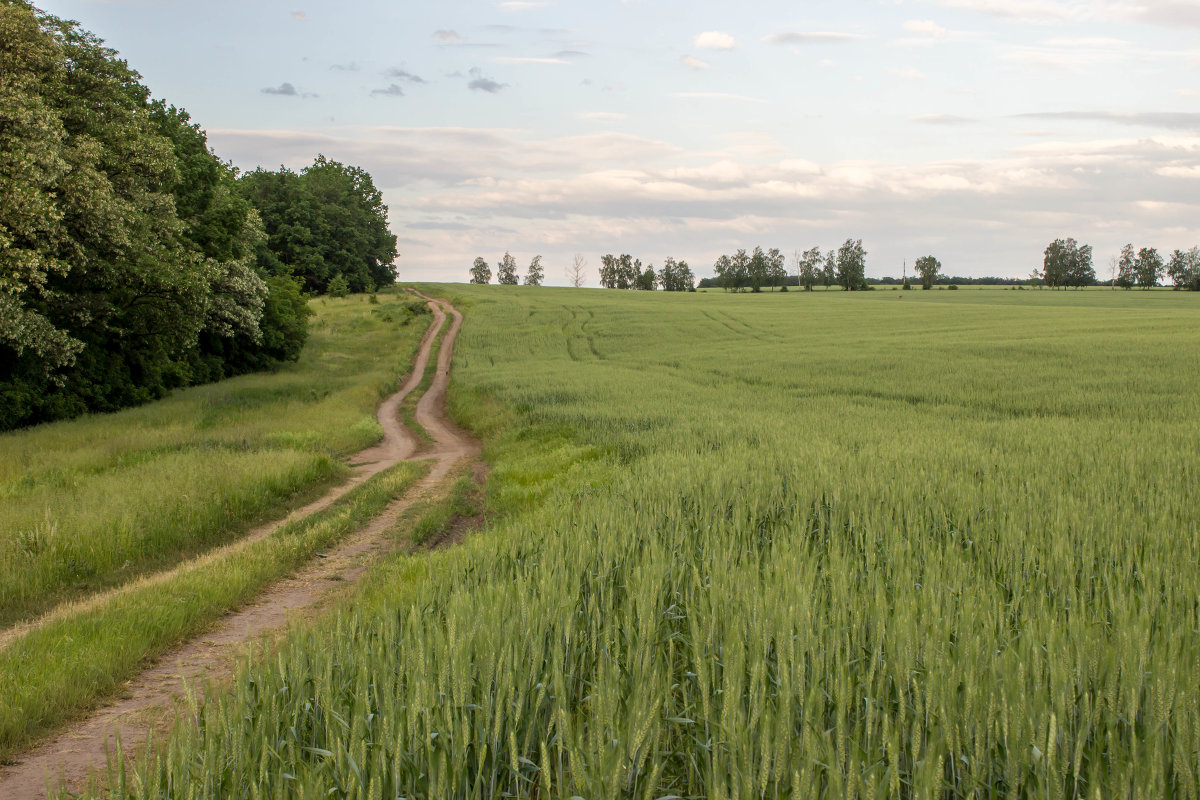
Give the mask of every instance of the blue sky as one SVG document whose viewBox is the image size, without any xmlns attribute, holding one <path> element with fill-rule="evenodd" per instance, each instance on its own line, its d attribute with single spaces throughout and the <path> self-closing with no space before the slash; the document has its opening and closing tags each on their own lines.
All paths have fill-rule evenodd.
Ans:
<svg viewBox="0 0 1200 800">
<path fill-rule="evenodd" d="M 717 256 L 738 247 L 833 248 L 848 237 L 864 239 L 870 276 L 898 275 L 903 261 L 934 253 L 950 274 L 1026 276 L 1052 238 L 1072 236 L 1095 247 L 1098 274 L 1125 241 L 1166 251 L 1200 243 L 1200 1 L 900 0 L 689 2 L 678 0 L 391 2 L 53 0 L 43 9 L 79 21 L 126 57 L 156 95 L 186 109 L 208 131 L 214 152 L 242 168 L 304 167 L 318 153 L 367 168 L 383 191 L 400 245 L 400 276 L 416 280 L 464 280 L 475 255 L 494 263 L 507 249 L 523 264 L 542 253 L 549 283 L 562 283 L 573 254 L 583 253 L 595 273 L 601 253 L 626 251 L 651 263 L 682 257 L 704 276 Z"/>
</svg>

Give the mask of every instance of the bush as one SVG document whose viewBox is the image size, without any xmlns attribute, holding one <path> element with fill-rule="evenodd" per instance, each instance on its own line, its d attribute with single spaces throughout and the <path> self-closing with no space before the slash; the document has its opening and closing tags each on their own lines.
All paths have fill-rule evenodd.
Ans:
<svg viewBox="0 0 1200 800">
<path fill-rule="evenodd" d="M 955 284 L 950 284 L 947 288 L 950 290 L 957 290 L 959 287 Z"/>
<path fill-rule="evenodd" d="M 340 272 L 329 282 L 327 292 L 329 296 L 337 298 L 345 297 L 349 294 L 350 288 L 348 283 Z"/>
</svg>

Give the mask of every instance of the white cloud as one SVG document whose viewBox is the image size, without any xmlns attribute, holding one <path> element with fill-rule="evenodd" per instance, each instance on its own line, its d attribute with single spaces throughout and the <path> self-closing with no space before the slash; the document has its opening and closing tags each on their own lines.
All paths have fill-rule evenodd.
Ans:
<svg viewBox="0 0 1200 800">
<path fill-rule="evenodd" d="M 690 55 L 685 55 L 680 58 L 680 63 L 690 68 L 700 70 L 707 69 L 711 66 L 709 63 Z"/>
<path fill-rule="evenodd" d="M 894 68 L 888 68 L 888 72 L 894 76 L 906 80 L 923 80 L 926 76 L 918 70 L 910 67 L 906 68 Z"/>
<path fill-rule="evenodd" d="M 306 20 L 307 18 L 306 12 L 302 11 L 291 11 L 290 16 L 294 19 L 300 21 Z"/>
<path fill-rule="evenodd" d="M 766 43 L 780 45 L 821 44 L 835 44 L 855 42 L 870 38 L 864 35 L 841 32 L 819 31 L 801 32 L 797 30 L 766 35 L 761 40 Z"/>
<path fill-rule="evenodd" d="M 503 11 L 510 12 L 521 12 L 550 6 L 552 3 L 539 0 L 504 0 L 506 1 L 497 3 L 497 8 Z"/>
<path fill-rule="evenodd" d="M 564 59 L 545 57 L 504 57 L 502 56 L 491 59 L 497 63 L 520 64 L 566 65 L 572 63 Z"/>
<path fill-rule="evenodd" d="M 627 114 L 616 112 L 582 112 L 576 116 L 582 120 L 605 121 L 621 121 L 627 118 Z"/>
<path fill-rule="evenodd" d="M 1156 169 L 1155 174 L 1165 177 L 1173 178 L 1200 179 L 1200 165 L 1195 165 L 1191 166 L 1167 166 Z"/>
<path fill-rule="evenodd" d="M 743 102 L 760 103 L 765 103 L 765 100 L 738 94 L 717 92 L 681 92 L 672 94 L 673 97 L 693 99 L 710 99 L 731 100 Z"/>
<path fill-rule="evenodd" d="M 902 28 L 907 32 L 936 39 L 945 39 L 951 31 L 930 20 L 910 20 L 903 23 Z"/>
<path fill-rule="evenodd" d="M 736 47 L 736 43 L 733 37 L 725 33 L 712 31 L 714 32 L 705 32 L 696 36 L 694 42 L 695 46 L 702 49 L 723 50 L 729 50 Z"/>
</svg>

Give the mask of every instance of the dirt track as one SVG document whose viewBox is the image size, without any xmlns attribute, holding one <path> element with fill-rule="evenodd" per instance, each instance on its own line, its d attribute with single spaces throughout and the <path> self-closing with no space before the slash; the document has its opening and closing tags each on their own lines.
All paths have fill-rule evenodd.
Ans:
<svg viewBox="0 0 1200 800">
<path fill-rule="evenodd" d="M 285 624 L 293 613 L 313 606 L 334 588 L 359 579 L 373 554 L 387 546 L 385 534 L 401 513 L 419 499 L 437 495 L 450 471 L 480 455 L 478 442 L 449 422 L 444 406 L 454 344 L 463 316 L 447 302 L 422 296 L 430 304 L 435 317 L 419 348 L 411 375 L 399 391 L 384 401 L 377 414 L 385 436 L 380 443 L 349 458 L 355 469 L 351 479 L 288 517 L 255 530 L 237 544 L 202 557 L 207 560 L 264 537 L 288 519 L 311 514 L 326 507 L 371 476 L 415 455 L 433 461 L 429 474 L 365 528 L 346 538 L 338 547 L 310 564 L 295 576 L 275 584 L 244 609 L 223 618 L 208 633 L 181 646 L 128 684 L 124 698 L 99 710 L 0 771 L 0 799 L 45 798 L 47 782 L 64 782 L 69 789 L 81 789 L 91 769 L 104 769 L 106 749 L 112 750 L 118 735 L 127 753 L 140 753 L 150 731 L 165 726 L 173 716 L 175 700 L 183 696 L 186 684 L 194 689 L 209 680 L 228 676 L 243 645 Z M 439 353 L 434 380 L 416 406 L 415 419 L 433 437 L 433 446 L 418 454 L 418 440 L 399 421 L 398 410 L 403 401 L 421 382 L 436 335 L 444 324 L 448 312 L 452 320 Z M 186 566 L 146 580 L 165 583 Z"/>
</svg>

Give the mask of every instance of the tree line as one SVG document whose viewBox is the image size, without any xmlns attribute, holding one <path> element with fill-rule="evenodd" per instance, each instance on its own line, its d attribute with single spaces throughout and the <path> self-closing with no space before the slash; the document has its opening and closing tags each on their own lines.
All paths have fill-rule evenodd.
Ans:
<svg viewBox="0 0 1200 800">
<path fill-rule="evenodd" d="M 205 132 L 182 110 L 152 98 L 137 73 L 91 33 L 18 0 L 0 2 L 0 429 L 125 407 L 161 397 L 171 389 L 259 369 L 297 358 L 307 335 L 307 293 L 371 289 L 394 280 L 395 239 L 387 229 L 386 209 L 366 172 L 320 157 L 301 173 L 257 171 L 244 176 L 210 152 Z"/>
<path fill-rule="evenodd" d="M 635 259 L 629 254 L 601 256 L 601 267 L 599 271 L 600 285 L 605 288 L 633 290 L 661 290 L 676 292 L 695 291 L 695 277 L 686 261 L 667 257 L 658 271 L 652 264 L 643 265 L 640 259 Z M 497 284 L 516 286 L 519 282 L 516 259 L 507 252 L 497 263 Z M 492 269 L 483 257 L 477 257 L 469 271 L 470 283 L 483 285 L 491 283 Z M 531 261 L 525 276 L 524 285 L 540 286 L 544 279 L 544 268 L 541 263 L 541 255 L 536 255 Z M 574 287 L 579 288 L 584 284 L 584 271 L 587 261 L 580 255 L 576 255 L 573 263 L 566 271 L 568 279 Z"/>
</svg>

